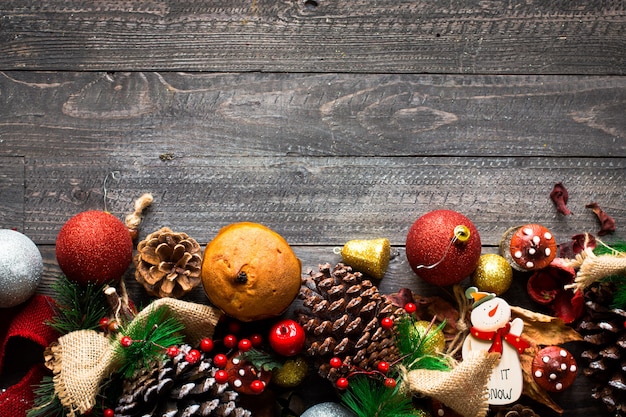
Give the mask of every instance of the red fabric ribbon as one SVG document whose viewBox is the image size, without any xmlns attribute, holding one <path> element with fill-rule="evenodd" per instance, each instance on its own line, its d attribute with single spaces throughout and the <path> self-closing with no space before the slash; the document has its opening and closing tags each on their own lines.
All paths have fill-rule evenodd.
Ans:
<svg viewBox="0 0 626 417">
<path fill-rule="evenodd" d="M 530 343 L 519 336 L 509 333 L 511 325 L 508 322 L 505 326 L 495 331 L 483 331 L 473 327 L 471 329 L 471 335 L 478 339 L 492 342 L 492 343 L 488 351 L 489 353 L 496 352 L 502 354 L 503 350 L 503 339 L 517 350 L 519 354 L 522 354 L 524 350 L 530 347 Z"/>
<path fill-rule="evenodd" d="M 3 384 L 7 381 L 7 375 L 2 375 L 3 365 L 10 362 L 23 361 L 22 352 L 15 352 L 16 349 L 6 349 L 14 338 L 15 342 L 24 343 L 16 339 L 23 338 L 40 346 L 46 347 L 59 336 L 46 322 L 52 318 L 54 313 L 54 301 L 47 296 L 36 294 L 30 300 L 16 307 L 5 309 L 0 309 L 1 322 L 0 327 L 0 374 Z M 34 364 L 18 382 L 8 387 L 5 391 L 0 393 L 0 416 L 24 417 L 33 404 L 34 397 L 33 388 L 41 383 L 42 377 L 49 372 L 43 364 L 43 354 L 41 360 Z"/>
</svg>

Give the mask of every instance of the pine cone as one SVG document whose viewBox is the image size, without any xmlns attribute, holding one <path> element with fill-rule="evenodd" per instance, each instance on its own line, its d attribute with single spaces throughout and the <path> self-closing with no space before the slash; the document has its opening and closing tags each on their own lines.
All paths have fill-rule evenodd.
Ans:
<svg viewBox="0 0 626 417">
<path fill-rule="evenodd" d="M 595 380 L 597 384 L 592 393 L 592 397 L 603 402 L 609 411 L 620 416 L 626 415 L 626 332 L 624 325 L 626 318 L 626 312 L 620 309 L 612 309 L 614 286 L 608 283 L 603 283 L 585 290 L 585 310 L 581 319 L 575 328 L 591 346 L 582 353 L 581 358 L 584 363 L 583 374 Z"/>
<path fill-rule="evenodd" d="M 198 416 L 207 417 L 251 417 L 251 412 L 235 405 L 239 394 L 229 389 L 229 384 L 218 384 L 214 377 L 217 368 L 213 367 L 211 357 L 202 354 L 197 362 L 191 363 L 184 359 L 191 349 L 190 345 L 182 345 L 179 354 L 173 358 L 167 357 L 160 361 L 155 362 L 152 367 L 145 367 L 138 370 L 133 377 L 124 381 L 122 394 L 115 409 L 115 417 L 147 417 L 151 416 L 188 417 Z"/>
<path fill-rule="evenodd" d="M 393 319 L 404 310 L 395 307 L 379 293 L 378 289 L 359 272 L 354 272 L 350 266 L 339 263 L 333 269 L 330 264 L 320 265 L 320 271 L 304 278 L 299 297 L 304 300 L 303 304 L 305 308 L 298 315 L 298 320 L 307 333 L 307 354 L 314 358 L 320 375 L 335 383 L 339 377 L 344 377 L 355 367 L 362 370 L 374 370 L 380 361 L 394 362 L 398 357 L 393 330 L 383 328 L 380 323 L 383 318 L 388 317 Z M 343 360 L 340 368 L 332 368 L 329 363 L 330 359 L 336 356 Z"/>
<path fill-rule="evenodd" d="M 160 297 L 167 297 L 180 298 L 201 283 L 200 277 L 202 258 L 200 252 L 200 245 L 195 240 L 184 233 L 176 233 L 165 227 L 147 236 L 137 247 L 138 252 L 134 259 L 136 266 L 135 276 L 137 281 L 141 283 L 149 294 Z"/>
</svg>

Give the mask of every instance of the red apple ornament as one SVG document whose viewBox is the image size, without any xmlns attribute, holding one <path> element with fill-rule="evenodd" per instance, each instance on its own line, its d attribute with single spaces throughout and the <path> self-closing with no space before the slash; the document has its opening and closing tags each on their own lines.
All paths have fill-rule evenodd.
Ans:
<svg viewBox="0 0 626 417">
<path fill-rule="evenodd" d="M 456 284 L 472 274 L 478 263 L 481 252 L 481 242 L 479 234 L 473 223 L 465 216 L 455 211 L 442 209 L 429 212 L 418 219 L 411 227 L 407 235 L 406 244 L 406 255 L 409 263 L 416 274 L 424 280 L 435 285 L 444 286 Z"/>
<path fill-rule="evenodd" d="M 284 319 L 273 325 L 269 334 L 269 341 L 270 345 L 275 352 L 283 356 L 293 356 L 298 354 L 304 347 L 306 335 L 302 326 L 293 320 L 289 319 Z"/>
<path fill-rule="evenodd" d="M 56 255 L 58 264 L 67 278 L 82 285 L 89 283 L 103 284 L 120 279 L 132 260 L 133 244 L 129 231 L 123 222 L 113 215 L 105 211 L 90 210 L 78 214 L 68 220 L 62 227 L 57 237 L 56 244 Z"/>
</svg>

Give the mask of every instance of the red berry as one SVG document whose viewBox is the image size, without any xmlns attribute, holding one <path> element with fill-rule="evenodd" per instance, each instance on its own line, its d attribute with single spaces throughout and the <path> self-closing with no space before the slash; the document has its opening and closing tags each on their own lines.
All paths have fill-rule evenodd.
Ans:
<svg viewBox="0 0 626 417">
<path fill-rule="evenodd" d="M 265 388 L 265 384 L 260 380 L 255 380 L 251 382 L 250 387 L 251 391 L 257 394 L 259 394 L 263 392 Z"/>
<path fill-rule="evenodd" d="M 389 329 L 393 327 L 394 323 L 393 319 L 389 318 L 390 317 L 386 317 L 381 320 L 381 326 L 385 329 Z"/>
<path fill-rule="evenodd" d="M 167 348 L 166 354 L 171 358 L 173 358 L 179 354 L 179 348 L 176 346 L 169 346 L 171 347 Z"/>
<path fill-rule="evenodd" d="M 229 349 L 235 348 L 237 345 L 237 337 L 234 335 L 233 334 L 229 334 L 224 337 L 224 341 L 223 342 L 225 347 Z"/>
<path fill-rule="evenodd" d="M 334 358 L 331 358 L 329 363 L 332 368 L 338 368 L 342 366 L 342 361 L 341 359 L 337 357 L 332 357 Z"/>
<path fill-rule="evenodd" d="M 224 384 L 227 383 L 228 379 L 228 375 L 227 371 L 223 370 L 217 370 L 215 374 L 215 378 L 216 382 L 220 384 Z"/>
<path fill-rule="evenodd" d="M 382 361 L 378 363 L 377 368 L 381 373 L 387 373 L 389 369 L 390 366 L 388 362 L 384 361 Z"/>
<path fill-rule="evenodd" d="M 341 378 L 339 378 L 336 382 L 336 387 L 341 390 L 344 390 L 348 388 L 349 384 L 348 379 L 343 377 Z"/>
<path fill-rule="evenodd" d="M 115 413 L 113 409 L 109 408 L 107 408 L 103 410 L 103 417 L 114 417 Z"/>
<path fill-rule="evenodd" d="M 407 313 L 411 314 L 415 312 L 416 312 L 417 308 L 416 304 L 410 302 L 405 304 L 404 308 Z"/>
<path fill-rule="evenodd" d="M 109 324 L 110 320 L 108 317 L 104 317 L 99 320 L 99 324 L 100 328 L 104 331 L 107 331 L 108 329 Z"/>
<path fill-rule="evenodd" d="M 228 324 L 228 328 L 230 333 L 236 334 L 240 332 L 241 330 L 241 323 L 238 321 L 230 321 Z"/>
<path fill-rule="evenodd" d="M 133 341 L 129 336 L 123 336 L 120 340 L 121 345 L 126 348 L 132 345 Z"/>
<path fill-rule="evenodd" d="M 269 343 L 273 350 L 280 355 L 287 356 L 292 356 L 296 355 L 301 351 L 305 344 L 306 334 L 302 326 L 295 321 L 290 319 L 286 319 L 278 322 L 271 329 L 269 335 Z"/>
<path fill-rule="evenodd" d="M 228 361 L 228 359 L 226 355 L 222 354 L 216 354 L 213 360 L 215 366 L 219 368 L 224 368 L 226 365 Z"/>
<path fill-rule="evenodd" d="M 250 340 L 253 346 L 255 347 L 259 347 L 262 343 L 263 339 L 261 334 L 255 333 L 250 336 Z"/>
<path fill-rule="evenodd" d="M 195 349 L 191 349 L 185 356 L 185 360 L 191 364 L 193 364 L 197 362 L 201 357 L 201 353 L 197 350 Z"/>
<path fill-rule="evenodd" d="M 203 338 L 200 343 L 200 349 L 204 352 L 209 352 L 213 349 L 214 345 L 214 343 L 212 339 L 208 338 Z"/>
<path fill-rule="evenodd" d="M 386 378 L 384 382 L 384 385 L 388 388 L 395 388 L 397 383 L 395 379 L 391 378 Z"/>
<path fill-rule="evenodd" d="M 238 349 L 243 352 L 245 352 L 249 351 L 252 347 L 252 342 L 248 339 L 243 338 L 245 339 L 241 339 L 238 344 Z"/>
</svg>

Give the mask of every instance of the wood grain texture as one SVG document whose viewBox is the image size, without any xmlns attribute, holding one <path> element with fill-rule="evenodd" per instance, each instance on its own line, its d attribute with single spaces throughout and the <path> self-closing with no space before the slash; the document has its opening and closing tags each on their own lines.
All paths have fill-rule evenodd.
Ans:
<svg viewBox="0 0 626 417">
<path fill-rule="evenodd" d="M 500 2 L 487 0 L 432 2 L 397 1 L 380 3 L 363 0 L 344 2 L 325 0 L 308 1 L 300 0 L 218 0 L 207 2 L 181 1 L 101 1 L 96 3 L 77 0 L 35 3 L 22 0 L 1 2 L 0 69 L 85 70 L 125 71 L 156 70 L 303 72 L 561 74 L 626 74 L 626 50 L 625 46 L 626 8 L 623 2 L 552 1 Z"/>
<path fill-rule="evenodd" d="M 53 244 L 61 226 L 71 215 L 89 209 L 104 209 L 103 184 L 108 175 L 117 172 L 107 183 L 107 209 L 122 218 L 133 209 L 133 201 L 146 191 L 152 193 L 156 199 L 145 215 L 145 232 L 149 233 L 165 225 L 187 233 L 202 243 L 208 242 L 223 225 L 238 221 L 257 221 L 274 229 L 295 245 L 341 245 L 350 239 L 386 237 L 395 245 L 403 245 L 410 225 L 421 215 L 436 208 L 447 208 L 463 212 L 477 225 L 484 246 L 495 246 L 509 227 L 534 222 L 546 225 L 562 242 L 574 234 L 599 231 L 599 224 L 592 211 L 584 207 L 594 200 L 622 225 L 626 218 L 626 161 L 622 158 L 413 157 L 402 158 L 382 157 L 353 158 L 329 157 L 186 157 L 163 161 L 157 157 L 147 158 L 119 157 L 71 160 L 49 157 L 28 159 L 26 164 L 25 229 L 38 244 Z M 563 182 L 570 191 L 568 207 L 576 214 L 566 217 L 557 213 L 548 195 L 556 182 Z M 625 238 L 623 227 L 619 227 L 615 237 Z"/>
<path fill-rule="evenodd" d="M 24 157 L 0 157 L 0 229 L 14 229 L 23 232 L 24 226 L 24 192 L 25 188 L 24 171 Z M 2 144 L 2 140 L 0 140 L 0 145 Z"/>
<path fill-rule="evenodd" d="M 417 156 L 440 155 L 615 157 L 626 157 L 626 77 L 402 75 L 388 74 L 268 74 L 25 72 L 0 72 L 0 107 L 6 110 L 0 114 L 0 155 L 60 156 L 97 158 L 130 155 L 143 159 L 153 159 L 162 155 L 177 157 L 242 155 L 373 156 Z"/>
</svg>

